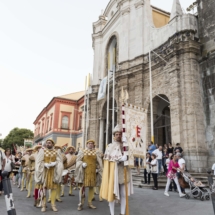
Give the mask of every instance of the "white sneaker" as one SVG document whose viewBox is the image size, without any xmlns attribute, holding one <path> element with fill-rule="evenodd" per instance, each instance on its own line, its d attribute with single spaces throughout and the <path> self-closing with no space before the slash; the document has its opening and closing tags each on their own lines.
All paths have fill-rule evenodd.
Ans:
<svg viewBox="0 0 215 215">
<path fill-rule="evenodd" d="M 183 194 L 183 193 L 179 195 L 180 197 L 181 198 L 186 196 L 186 194 Z"/>
<path fill-rule="evenodd" d="M 164 192 L 164 195 L 169 197 L 169 196 L 168 192 Z"/>
</svg>

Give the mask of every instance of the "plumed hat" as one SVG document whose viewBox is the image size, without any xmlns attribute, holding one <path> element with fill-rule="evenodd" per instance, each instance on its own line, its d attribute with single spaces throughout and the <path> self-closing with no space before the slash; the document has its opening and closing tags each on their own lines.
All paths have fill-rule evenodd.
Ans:
<svg viewBox="0 0 215 215">
<path fill-rule="evenodd" d="M 113 133 L 113 135 L 118 132 L 122 133 L 122 128 L 119 124 L 114 128 Z"/>
</svg>

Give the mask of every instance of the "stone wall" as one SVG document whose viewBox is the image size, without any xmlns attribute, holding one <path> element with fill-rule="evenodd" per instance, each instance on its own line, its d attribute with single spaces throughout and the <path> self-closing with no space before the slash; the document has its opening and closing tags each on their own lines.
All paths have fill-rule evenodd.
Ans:
<svg viewBox="0 0 215 215">
<path fill-rule="evenodd" d="M 202 79 L 202 83 L 204 96 L 204 103 L 205 121 L 204 121 L 206 128 L 206 136 L 207 146 L 209 154 L 208 167 L 211 167 L 215 160 L 215 12 L 214 14 L 215 8 L 215 0 L 209 0 L 205 1 L 201 0 L 198 0 L 199 27 L 199 31 L 200 41 L 202 45 L 201 47 L 200 70 Z"/>
</svg>

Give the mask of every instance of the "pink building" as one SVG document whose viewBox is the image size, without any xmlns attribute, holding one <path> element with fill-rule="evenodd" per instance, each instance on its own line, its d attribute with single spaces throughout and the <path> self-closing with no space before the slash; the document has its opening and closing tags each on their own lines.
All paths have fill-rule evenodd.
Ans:
<svg viewBox="0 0 215 215">
<path fill-rule="evenodd" d="M 84 91 L 69 94 L 56 97 L 53 98 L 48 104 L 39 114 L 34 122 L 35 127 L 34 134 L 34 140 L 35 144 L 44 143 L 46 139 L 51 138 L 55 141 L 57 145 L 63 146 L 67 144 L 72 145 L 76 147 L 82 146 L 82 115 L 84 108 Z"/>
</svg>

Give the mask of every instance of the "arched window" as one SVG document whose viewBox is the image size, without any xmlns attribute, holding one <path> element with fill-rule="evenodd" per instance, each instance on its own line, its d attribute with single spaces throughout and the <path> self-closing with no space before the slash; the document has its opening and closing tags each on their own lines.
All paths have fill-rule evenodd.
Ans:
<svg viewBox="0 0 215 215">
<path fill-rule="evenodd" d="M 63 116 L 62 119 L 62 123 L 61 127 L 64 129 L 68 129 L 69 127 L 69 120 L 68 116 Z"/>
</svg>

